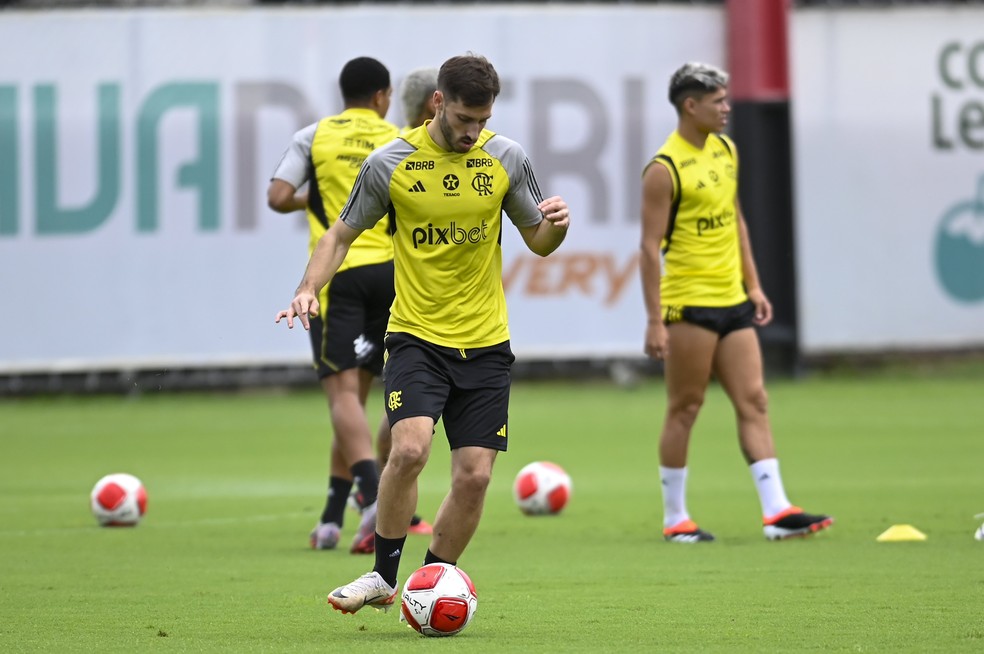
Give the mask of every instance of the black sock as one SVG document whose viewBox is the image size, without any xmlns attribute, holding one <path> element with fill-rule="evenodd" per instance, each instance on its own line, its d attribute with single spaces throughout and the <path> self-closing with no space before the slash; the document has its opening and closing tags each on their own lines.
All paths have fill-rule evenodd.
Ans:
<svg viewBox="0 0 984 654">
<path fill-rule="evenodd" d="M 378 486 L 378 470 L 376 461 L 372 459 L 366 459 L 353 465 L 350 469 L 362 496 L 362 509 L 370 505 L 377 500 Z"/>
<path fill-rule="evenodd" d="M 446 561 L 440 558 L 433 554 L 428 547 L 424 560 L 424 566 L 433 563 L 444 563 L 452 565 L 456 565 L 456 562 L 452 561 Z"/>
<path fill-rule="evenodd" d="M 403 548 L 406 540 L 406 536 L 400 538 L 390 539 L 381 537 L 377 531 L 375 535 L 375 565 L 373 569 L 390 585 L 396 587 L 398 571 Z"/>
<path fill-rule="evenodd" d="M 415 526 L 419 524 L 422 520 L 422 519 L 419 515 L 414 514 L 411 519 L 410 524 L 411 526 Z"/>
<path fill-rule="evenodd" d="M 326 504 L 322 514 L 320 522 L 323 523 L 333 522 L 342 528 L 347 499 L 354 483 L 350 480 L 334 476 L 330 476 L 329 485 Z"/>
</svg>

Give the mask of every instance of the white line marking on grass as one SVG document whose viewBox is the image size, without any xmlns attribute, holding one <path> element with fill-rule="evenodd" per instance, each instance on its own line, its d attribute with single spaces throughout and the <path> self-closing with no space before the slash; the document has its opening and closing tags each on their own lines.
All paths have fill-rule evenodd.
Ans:
<svg viewBox="0 0 984 654">
<path fill-rule="evenodd" d="M 313 515 L 312 512 L 295 512 L 291 513 L 266 514 L 249 516 L 204 518 L 195 520 L 175 521 L 159 521 L 143 522 L 138 526 L 141 530 L 194 528 L 204 526 L 231 525 L 278 521 Z M 15 537 L 89 533 L 101 533 L 105 531 L 125 531 L 132 528 L 124 527 L 102 528 L 94 524 L 55 528 L 33 529 L 0 529 L 0 537 Z"/>
</svg>

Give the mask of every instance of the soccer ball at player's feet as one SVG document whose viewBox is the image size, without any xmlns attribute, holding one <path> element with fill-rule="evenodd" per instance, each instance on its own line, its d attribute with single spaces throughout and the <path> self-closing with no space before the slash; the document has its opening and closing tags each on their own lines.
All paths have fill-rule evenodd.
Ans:
<svg viewBox="0 0 984 654">
<path fill-rule="evenodd" d="M 476 611 L 478 602 L 475 587 L 466 573 L 453 565 L 441 563 L 433 563 L 421 567 L 410 576 L 403 589 L 401 607 L 401 616 L 413 629 L 426 636 L 450 636 L 460 633 L 471 621 Z"/>
<path fill-rule="evenodd" d="M 562 467 L 552 462 L 533 462 L 523 467 L 516 476 L 513 487 L 514 499 L 521 511 L 528 515 L 551 515 L 559 513 L 568 503 L 572 492 L 572 482 L 570 477 Z"/>
<path fill-rule="evenodd" d="M 146 511 L 147 501 L 146 491 L 141 481 L 135 476 L 125 473 L 115 473 L 104 476 L 96 483 L 90 494 L 90 506 L 93 514 L 101 526 L 136 526 Z"/>
</svg>

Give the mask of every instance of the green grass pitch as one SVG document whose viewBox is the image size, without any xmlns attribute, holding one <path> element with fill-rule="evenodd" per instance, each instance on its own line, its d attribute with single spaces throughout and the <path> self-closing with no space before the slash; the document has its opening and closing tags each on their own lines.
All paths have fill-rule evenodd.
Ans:
<svg viewBox="0 0 984 654">
<path fill-rule="evenodd" d="M 7 399 L 0 406 L 0 652 L 345 652 L 434 651 L 501 652 L 877 652 L 984 651 L 984 544 L 972 538 L 984 505 L 984 377 L 978 369 L 921 374 L 833 375 L 770 383 L 771 412 L 787 492 L 804 509 L 835 515 L 834 528 L 811 539 L 775 543 L 764 541 L 753 483 L 738 451 L 730 407 L 720 389 L 712 387 L 692 440 L 689 503 L 694 518 L 720 540 L 694 546 L 663 543 L 656 449 L 665 396 L 658 379 L 627 389 L 601 383 L 516 383 L 513 389 L 509 452 L 499 457 L 482 525 L 460 564 L 479 588 L 479 610 L 470 628 L 453 639 L 424 639 L 398 622 L 396 612 L 335 613 L 325 602 L 325 593 L 371 568 L 371 557 L 309 550 L 306 538 L 323 505 L 329 427 L 325 403 L 318 392 Z M 563 464 L 575 481 L 572 501 L 560 517 L 525 517 L 513 505 L 510 483 L 520 467 L 539 458 Z M 140 476 L 149 491 L 149 513 L 136 529 L 99 529 L 88 511 L 88 490 L 101 475 L 121 470 Z M 449 455 L 439 426 L 431 459 L 420 480 L 420 513 L 431 519 L 448 485 Z M 892 524 L 911 524 L 929 535 L 926 542 L 878 543 L 875 538 Z M 428 542 L 425 537 L 409 536 L 400 580 L 419 565 Z M 348 545 L 358 518 L 349 512 L 342 544 Z"/>
</svg>

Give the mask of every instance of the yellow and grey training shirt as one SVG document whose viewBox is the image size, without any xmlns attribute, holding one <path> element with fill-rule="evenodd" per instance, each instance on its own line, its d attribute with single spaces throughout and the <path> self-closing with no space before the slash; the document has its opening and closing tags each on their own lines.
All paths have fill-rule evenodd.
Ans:
<svg viewBox="0 0 984 654">
<path fill-rule="evenodd" d="M 313 251 L 318 241 L 337 218 L 349 195 L 363 162 L 370 153 L 398 136 L 399 128 L 383 119 L 373 110 L 365 108 L 350 108 L 337 115 L 327 117 L 297 132 L 274 173 L 272 178 L 283 179 L 298 189 L 305 182 L 310 182 L 307 216 L 310 229 L 309 254 Z M 394 258 L 389 221 L 380 221 L 374 229 L 365 232 L 357 239 L 339 270 L 385 262 Z"/>
<path fill-rule="evenodd" d="M 388 331 L 408 333 L 440 346 L 466 349 L 495 345 L 509 339 L 506 303 L 502 283 L 501 231 L 503 210 L 517 227 L 535 226 L 543 219 L 537 205 L 543 200 L 525 153 L 518 143 L 484 129 L 475 145 L 466 153 L 449 152 L 436 145 L 424 124 L 369 155 L 361 170 L 350 197 L 339 218 L 356 229 L 371 229 L 386 212 L 394 222 L 395 274 L 396 299 L 391 310 Z"/>
</svg>

